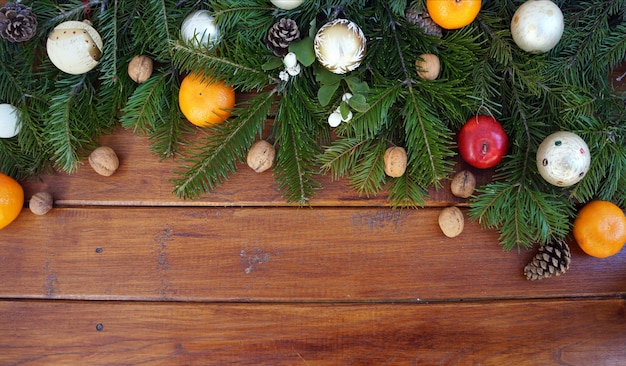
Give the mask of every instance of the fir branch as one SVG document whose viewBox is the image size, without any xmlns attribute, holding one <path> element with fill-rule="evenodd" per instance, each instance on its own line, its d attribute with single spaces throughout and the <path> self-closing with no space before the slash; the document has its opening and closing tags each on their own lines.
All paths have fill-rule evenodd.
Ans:
<svg viewBox="0 0 626 366">
<path fill-rule="evenodd" d="M 393 208 L 414 208 L 423 207 L 425 203 L 425 200 L 428 196 L 428 192 L 425 187 L 418 182 L 411 176 L 408 174 L 390 180 L 387 185 L 388 195 L 388 200 Z"/>
<path fill-rule="evenodd" d="M 365 139 L 360 139 L 352 137 L 346 137 L 334 141 L 324 149 L 324 153 L 319 156 L 318 159 L 322 173 L 327 174 L 331 174 L 332 179 L 336 180 L 346 176 L 351 172 L 356 165 L 359 159 L 364 153 L 367 148 L 371 143 L 371 140 Z"/>
<path fill-rule="evenodd" d="M 200 144 L 196 146 L 196 151 L 191 151 L 185 159 L 183 168 L 175 173 L 181 177 L 173 180 L 175 186 L 174 193 L 179 197 L 187 199 L 194 199 L 212 190 L 236 170 L 237 161 L 243 161 L 247 148 L 253 143 L 255 134 L 265 122 L 274 98 L 275 90 L 260 93 L 234 109 L 229 120 L 219 124 L 208 127 L 206 136 Z"/>
<path fill-rule="evenodd" d="M 383 189 L 385 181 L 384 163 L 383 158 L 387 145 L 385 140 L 377 139 L 379 140 L 366 140 L 366 144 L 363 147 L 364 153 L 351 169 L 350 186 L 354 190 L 360 195 L 365 195 L 368 197 L 375 195 Z"/>
</svg>

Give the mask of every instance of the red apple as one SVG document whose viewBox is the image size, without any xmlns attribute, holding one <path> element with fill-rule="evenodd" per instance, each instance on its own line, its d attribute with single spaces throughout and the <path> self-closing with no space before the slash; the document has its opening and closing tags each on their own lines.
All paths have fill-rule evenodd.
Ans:
<svg viewBox="0 0 626 366">
<path fill-rule="evenodd" d="M 485 115 L 471 116 L 463 126 L 459 132 L 458 139 L 458 145 L 460 154 L 464 161 L 476 168 L 484 169 L 493 167 L 501 161 L 508 149 L 508 138 L 502 126 L 497 120 L 490 116 Z"/>
</svg>

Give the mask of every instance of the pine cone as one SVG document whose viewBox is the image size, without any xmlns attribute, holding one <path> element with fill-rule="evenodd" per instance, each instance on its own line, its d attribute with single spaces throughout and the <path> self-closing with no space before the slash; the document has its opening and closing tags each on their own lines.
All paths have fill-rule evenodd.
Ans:
<svg viewBox="0 0 626 366">
<path fill-rule="evenodd" d="M 0 9 L 0 35 L 11 42 L 21 42 L 29 40 L 35 35 L 37 26 L 37 20 L 35 15 L 30 8 L 24 5 L 10 2 Z"/>
<path fill-rule="evenodd" d="M 571 259 L 571 255 L 570 250 L 567 244 L 564 240 L 560 239 L 553 242 L 550 242 L 540 247 L 538 252 L 531 261 L 524 269 L 524 273 L 528 280 L 537 280 L 550 277 L 554 275 L 559 276 L 567 271 L 570 265 Z"/>
<path fill-rule="evenodd" d="M 270 28 L 264 41 L 265 44 L 276 56 L 281 57 L 285 56 L 288 52 L 288 47 L 291 42 L 296 41 L 300 39 L 300 33 L 297 25 L 295 21 L 287 18 L 282 18 Z"/>
<path fill-rule="evenodd" d="M 405 16 L 408 21 L 423 29 L 425 34 L 440 37 L 443 35 L 442 28 L 433 21 L 427 11 L 424 11 L 412 8 L 408 8 L 405 13 Z"/>
</svg>

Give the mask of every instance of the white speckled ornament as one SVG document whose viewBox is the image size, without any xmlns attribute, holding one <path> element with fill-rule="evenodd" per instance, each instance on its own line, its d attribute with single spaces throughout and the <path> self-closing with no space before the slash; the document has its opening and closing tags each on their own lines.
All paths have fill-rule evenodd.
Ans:
<svg viewBox="0 0 626 366">
<path fill-rule="evenodd" d="M 280 9 L 287 10 L 291 10 L 296 8 L 302 4 L 304 0 L 270 0 L 273 5 Z"/>
<path fill-rule="evenodd" d="M 213 47 L 219 43 L 220 39 L 220 31 L 214 18 L 208 10 L 199 10 L 191 13 L 185 18 L 181 26 L 181 34 L 184 41 L 188 43 L 198 44 L 213 49 Z"/>
<path fill-rule="evenodd" d="M 511 24 L 511 32 L 514 41 L 522 50 L 533 53 L 544 53 L 552 49 L 560 40 L 564 30 L 564 17 L 559 7 L 550 0 L 529 0 L 518 8 L 513 17 Z"/>
<path fill-rule="evenodd" d="M 47 52 L 50 59 L 55 66 L 62 71 L 73 75 L 83 74 L 91 70 L 97 66 L 101 57 L 103 48 L 103 42 L 100 35 L 88 22 L 70 21 L 66 21 L 56 26 L 53 31 L 49 34 L 47 41 Z"/>
<path fill-rule="evenodd" d="M 589 148 L 585 141 L 577 135 L 573 133 L 564 131 L 560 131 L 547 136 L 539 146 L 536 157 L 537 167 L 540 174 L 549 183 L 559 187 L 565 187 L 573 185 L 579 182 L 586 174 L 590 166 L 591 158 Z"/>
<path fill-rule="evenodd" d="M 361 63 L 365 56 L 366 46 L 366 39 L 360 27 L 353 22 L 346 19 L 337 19 L 327 23 L 319 29 L 314 39 L 314 49 L 317 60 L 327 69 L 336 74 L 344 74 L 357 68 Z"/>
<path fill-rule="evenodd" d="M 11 104 L 0 104 L 0 138 L 11 138 L 15 136 L 20 132 L 21 128 L 19 117 L 19 110 Z"/>
</svg>

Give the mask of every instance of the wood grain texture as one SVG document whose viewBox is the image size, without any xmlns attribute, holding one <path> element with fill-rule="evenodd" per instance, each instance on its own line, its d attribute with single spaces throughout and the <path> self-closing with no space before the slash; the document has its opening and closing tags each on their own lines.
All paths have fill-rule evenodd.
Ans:
<svg viewBox="0 0 626 366">
<path fill-rule="evenodd" d="M 464 233 L 454 239 L 446 238 L 439 229 L 437 219 L 440 209 L 392 210 L 385 208 L 193 208 L 70 208 L 54 209 L 43 217 L 24 211 L 16 222 L 3 230 L 0 253 L 0 297 L 209 301 L 373 301 L 526 298 L 626 295 L 626 251 L 607 259 L 597 259 L 585 255 L 573 244 L 573 266 L 564 276 L 533 282 L 526 280 L 521 271 L 534 252 L 504 252 L 497 243 L 497 234 L 468 222 Z"/>
<path fill-rule="evenodd" d="M 0 364 L 107 365 L 406 365 L 619 365 L 626 357 L 626 328 L 625 299 L 609 299 L 601 301 L 588 300 L 570 301 L 511 301 L 498 303 L 372 304 L 328 304 L 324 305 L 133 303 L 120 302 L 0 301 Z"/>
</svg>

